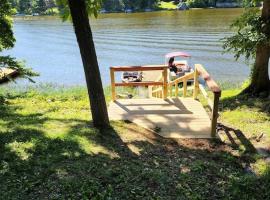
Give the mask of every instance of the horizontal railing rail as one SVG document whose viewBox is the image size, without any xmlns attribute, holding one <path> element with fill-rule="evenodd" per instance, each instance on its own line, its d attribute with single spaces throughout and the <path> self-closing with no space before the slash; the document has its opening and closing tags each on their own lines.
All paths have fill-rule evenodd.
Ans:
<svg viewBox="0 0 270 200">
<path fill-rule="evenodd" d="M 143 66 L 114 66 L 110 67 L 111 70 L 116 71 L 123 71 L 121 72 L 126 71 L 149 71 L 160 70 L 164 70 L 166 68 L 167 70 L 168 66 L 166 65 L 145 65 Z"/>
</svg>

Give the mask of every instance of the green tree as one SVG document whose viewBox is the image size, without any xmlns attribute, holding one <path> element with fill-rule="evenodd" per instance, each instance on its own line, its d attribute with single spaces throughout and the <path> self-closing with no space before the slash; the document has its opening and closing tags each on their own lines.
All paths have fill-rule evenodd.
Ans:
<svg viewBox="0 0 270 200">
<path fill-rule="evenodd" d="M 208 1 L 204 0 L 187 0 L 187 2 L 186 2 L 189 7 L 194 8 L 194 7 L 201 8 L 207 7 L 208 3 Z"/>
<path fill-rule="evenodd" d="M 36 6 L 36 10 L 35 11 L 39 13 L 44 13 L 47 9 L 47 7 L 46 0 L 38 0 Z"/>
<path fill-rule="evenodd" d="M 32 10 L 33 0 L 20 0 L 19 3 L 19 7 L 18 5 L 19 9 L 19 12 L 27 14 L 32 14 Z"/>
<path fill-rule="evenodd" d="M 263 0 L 263 6 L 261 11 L 248 9 L 243 15 L 232 24 L 232 28 L 233 27 L 237 29 L 237 33 L 230 37 L 226 38 L 224 45 L 224 48 L 229 51 L 233 51 L 237 60 L 243 54 L 247 59 L 251 58 L 255 58 L 255 62 L 252 68 L 250 85 L 243 91 L 250 94 L 257 95 L 260 93 L 266 94 L 270 92 L 269 68 L 270 46 L 270 0 Z M 254 4 L 258 3 L 258 0 L 253 1 Z M 250 1 L 243 2 L 250 4 Z"/>
<path fill-rule="evenodd" d="M 108 11 L 120 11 L 124 9 L 124 5 L 123 0 L 104 0 L 103 3 L 103 8 Z"/>
<path fill-rule="evenodd" d="M 11 16 L 13 13 L 13 9 L 12 11 L 11 4 L 7 1 L 9 0 L 1 0 L 0 3 L 0 53 L 4 50 L 7 49 L 14 47 L 15 41 L 15 40 L 12 29 L 12 21 Z M 31 77 L 38 75 L 31 70 L 26 68 L 22 62 L 17 61 L 13 58 L 9 56 L 2 56 L 0 55 L 0 69 L 4 67 L 8 67 L 17 70 L 22 77 L 27 78 L 32 81 Z"/>
<path fill-rule="evenodd" d="M 96 17 L 101 4 L 101 0 L 58 0 L 58 4 L 63 8 L 62 12 L 64 19 L 68 18 L 70 13 L 72 20 L 80 51 L 83 64 L 90 103 L 93 121 L 95 127 L 105 127 L 109 125 L 109 121 L 106 103 L 105 100 L 99 68 L 95 48 L 91 28 L 89 21 L 89 15 L 92 14 Z"/>
</svg>

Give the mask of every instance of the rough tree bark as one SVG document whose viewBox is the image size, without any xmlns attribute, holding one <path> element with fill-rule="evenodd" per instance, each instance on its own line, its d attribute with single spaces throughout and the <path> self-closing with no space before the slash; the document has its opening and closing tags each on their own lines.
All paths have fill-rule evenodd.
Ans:
<svg viewBox="0 0 270 200">
<path fill-rule="evenodd" d="M 252 93 L 257 94 L 261 92 L 269 92 L 270 90 L 270 85 L 269 74 L 268 70 L 269 66 L 268 66 L 270 54 L 270 45 L 269 43 L 266 43 L 258 45 L 256 53 L 256 58 L 251 78 L 251 83 L 247 91 L 248 92 Z M 264 0 L 263 5 L 262 11 L 262 15 L 261 16 L 264 23 L 263 31 L 270 39 L 270 1 L 268 0 Z"/>
<path fill-rule="evenodd" d="M 75 32 L 80 51 L 84 69 L 89 97 L 90 101 L 91 112 L 92 112 L 93 123 L 95 127 L 104 127 L 109 126 L 109 121 L 106 103 L 105 100 L 99 68 L 97 60 L 95 48 L 93 40 L 91 28 L 90 26 L 88 12 L 87 12 L 85 0 L 68 0 L 69 5 L 72 19 Z"/>
</svg>

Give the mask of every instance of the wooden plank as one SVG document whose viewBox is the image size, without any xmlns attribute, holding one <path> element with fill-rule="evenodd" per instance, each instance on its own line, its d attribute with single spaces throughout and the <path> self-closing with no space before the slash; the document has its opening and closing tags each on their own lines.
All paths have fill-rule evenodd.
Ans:
<svg viewBox="0 0 270 200">
<path fill-rule="evenodd" d="M 160 87 L 156 89 L 151 92 L 154 93 L 162 91 L 162 88 Z"/>
<path fill-rule="evenodd" d="M 115 66 L 109 67 L 115 71 L 145 71 L 160 70 L 164 70 L 166 68 L 167 70 L 168 66 L 166 65 L 147 65 L 143 66 Z"/>
<path fill-rule="evenodd" d="M 193 95 L 193 99 L 197 99 L 199 88 L 199 74 L 197 69 L 195 65 L 194 80 L 194 88 Z"/>
<path fill-rule="evenodd" d="M 221 91 L 221 90 L 217 84 L 212 78 L 209 74 L 204 68 L 201 64 L 195 64 L 195 68 L 196 68 L 199 74 L 205 81 L 210 90 L 215 93 L 220 93 Z"/>
<path fill-rule="evenodd" d="M 137 82 L 121 83 L 115 83 L 115 86 L 163 86 L 163 82 L 156 82 L 151 81 L 147 82 Z"/>
<path fill-rule="evenodd" d="M 128 120 L 133 122 L 145 128 L 152 130 L 156 127 L 160 127 L 161 131 L 157 134 L 167 138 L 211 138 L 211 122 L 206 112 L 200 102 L 197 101 L 192 98 L 170 98 L 165 100 L 161 99 L 120 99 L 113 103 L 110 103 L 109 110 L 110 119 L 115 120 Z M 160 96 L 163 94 L 157 94 Z"/>
<path fill-rule="evenodd" d="M 166 99 L 168 95 L 167 92 L 168 94 L 168 78 L 167 69 L 166 67 L 163 71 L 163 99 Z"/>
<path fill-rule="evenodd" d="M 169 83 L 169 96 L 172 97 L 172 87 Z"/>
<path fill-rule="evenodd" d="M 149 86 L 148 89 L 148 94 L 149 98 L 152 98 L 153 96 L 152 97 L 153 93 L 153 86 Z"/>
<path fill-rule="evenodd" d="M 190 72 L 192 73 L 189 73 L 174 80 L 169 83 L 172 85 L 176 84 L 174 83 L 177 82 L 179 83 L 184 81 L 185 80 L 193 79 L 194 77 L 194 72 Z"/>
<path fill-rule="evenodd" d="M 179 89 L 178 85 L 178 81 L 176 81 L 175 84 L 175 97 L 178 97 Z"/>
<path fill-rule="evenodd" d="M 183 97 L 186 97 L 187 93 L 187 80 L 184 80 L 183 83 Z"/>
<path fill-rule="evenodd" d="M 220 95 L 220 93 L 214 93 L 214 103 L 212 112 L 211 123 L 211 136 L 214 137 L 216 136 L 216 128 L 217 124 L 218 112 L 218 107 Z"/>
<path fill-rule="evenodd" d="M 111 81 L 111 85 L 112 99 L 114 102 L 116 99 L 116 93 L 115 90 L 116 92 L 115 87 L 115 77 L 114 70 L 112 69 L 110 69 L 110 75 Z"/>
</svg>

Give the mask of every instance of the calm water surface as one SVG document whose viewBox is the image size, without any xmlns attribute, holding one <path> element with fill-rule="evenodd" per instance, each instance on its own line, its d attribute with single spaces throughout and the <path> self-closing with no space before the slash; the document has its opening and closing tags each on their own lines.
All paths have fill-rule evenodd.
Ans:
<svg viewBox="0 0 270 200">
<path fill-rule="evenodd" d="M 104 85 L 108 85 L 110 81 L 109 76 L 109 67 L 115 65 L 131 65 L 164 64 L 164 55 L 169 52 L 176 51 L 184 51 L 188 52 L 193 56 L 191 62 L 194 63 L 202 63 L 213 76 L 215 79 L 225 81 L 242 81 L 248 77 L 249 69 L 243 61 L 235 61 L 232 54 L 222 54 L 221 38 L 232 34 L 229 28 L 229 24 L 238 16 L 242 13 L 242 9 L 212 9 L 208 10 L 192 10 L 183 12 L 177 11 L 143 13 L 125 14 L 108 14 L 100 15 L 98 19 L 91 19 L 91 23 L 101 72 Z M 13 56 L 26 60 L 28 65 L 41 74 L 39 78 L 34 79 L 38 82 L 53 83 L 63 85 L 80 85 L 85 84 L 83 69 L 79 52 L 71 23 L 67 22 L 63 23 L 60 19 L 53 17 L 34 17 L 22 19 L 20 18 L 15 19 L 14 29 L 17 42 L 15 48 L 8 52 Z"/>
</svg>

